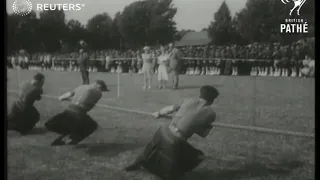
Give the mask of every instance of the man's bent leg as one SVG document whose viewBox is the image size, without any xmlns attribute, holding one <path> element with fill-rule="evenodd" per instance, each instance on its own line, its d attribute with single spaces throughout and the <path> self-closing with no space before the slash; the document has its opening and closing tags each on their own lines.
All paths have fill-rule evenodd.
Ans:
<svg viewBox="0 0 320 180">
<path fill-rule="evenodd" d="M 62 139 L 70 133 L 70 126 L 72 126 L 73 122 L 73 117 L 70 116 L 67 111 L 65 111 L 63 112 L 58 114 L 49 119 L 45 124 L 45 126 L 49 131 L 54 132 L 60 134 L 60 136 L 54 140 L 51 144 L 52 146 L 65 145 L 65 143 Z"/>
<path fill-rule="evenodd" d="M 31 131 L 35 126 L 38 121 L 39 123 L 40 118 L 40 114 L 37 109 L 33 106 L 31 107 L 26 110 L 25 121 L 25 127 L 23 127 L 26 132 Z"/>
<path fill-rule="evenodd" d="M 79 122 L 75 123 L 74 126 L 71 131 L 70 135 L 70 139 L 73 140 L 68 144 L 73 144 L 73 145 L 77 144 L 92 134 L 98 127 L 98 126 L 97 122 L 92 119 L 91 118 L 90 116 L 86 115 L 85 114 L 83 118 L 82 116 L 80 120 L 79 118 Z"/>
<path fill-rule="evenodd" d="M 33 129 L 36 124 L 40 119 L 40 115 L 38 111 L 33 106 L 29 108 L 24 109 L 20 109 L 16 104 L 14 104 L 8 117 L 8 130 L 12 130 L 20 132 L 23 135 L 27 134 L 27 133 Z"/>
</svg>

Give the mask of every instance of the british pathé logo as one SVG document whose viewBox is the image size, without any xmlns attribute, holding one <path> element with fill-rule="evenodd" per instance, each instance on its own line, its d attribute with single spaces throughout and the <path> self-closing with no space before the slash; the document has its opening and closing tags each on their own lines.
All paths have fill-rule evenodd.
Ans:
<svg viewBox="0 0 320 180">
<path fill-rule="evenodd" d="M 285 23 L 280 24 L 280 32 L 283 33 L 308 33 L 308 24 L 306 20 L 302 19 L 294 19 L 288 18 L 290 19 L 285 19 Z M 293 2 L 294 6 L 291 9 L 289 13 L 289 16 L 292 16 L 292 12 L 293 13 L 295 9 L 297 13 L 297 16 L 300 16 L 300 10 L 304 4 L 305 4 L 306 0 L 281 0 L 282 3 L 286 5 L 290 3 L 291 2 Z"/>
<path fill-rule="evenodd" d="M 293 11 L 296 9 L 298 17 L 300 14 L 300 10 L 302 6 L 303 6 L 306 1 L 307 0 L 281 0 L 283 4 L 287 4 L 291 2 L 294 2 L 294 7 L 290 10 L 289 15 L 291 16 Z"/>
</svg>

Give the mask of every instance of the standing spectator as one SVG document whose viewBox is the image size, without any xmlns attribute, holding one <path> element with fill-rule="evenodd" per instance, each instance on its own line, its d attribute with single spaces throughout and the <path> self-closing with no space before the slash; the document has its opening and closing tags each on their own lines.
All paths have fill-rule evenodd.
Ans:
<svg viewBox="0 0 320 180">
<path fill-rule="evenodd" d="M 144 52 L 142 55 L 143 64 L 142 71 L 142 72 L 144 76 L 144 84 L 143 89 L 147 89 L 145 88 L 151 89 L 152 71 L 152 70 L 154 63 L 154 58 L 151 52 L 150 51 L 150 47 L 147 46 L 143 48 Z"/>
<path fill-rule="evenodd" d="M 80 44 L 82 46 L 82 50 L 81 48 L 79 52 L 80 53 L 79 64 L 78 62 L 80 69 L 81 75 L 83 83 L 83 85 L 85 84 L 89 84 L 89 70 L 88 72 L 89 64 L 89 56 L 86 48 L 87 46 L 87 44 L 83 41 L 81 41 Z"/>
<path fill-rule="evenodd" d="M 100 51 L 99 56 L 99 60 L 98 58 L 99 62 L 98 71 L 101 72 L 105 72 L 106 69 L 105 68 L 106 64 L 104 52 L 102 51 Z"/>
<path fill-rule="evenodd" d="M 310 58 L 310 56 L 306 55 L 305 58 L 305 60 L 303 60 L 303 69 L 301 70 L 302 72 L 302 76 L 305 77 L 313 77 L 315 73 L 315 61 Z"/>
<path fill-rule="evenodd" d="M 53 61 L 52 63 L 53 59 L 51 58 L 53 58 L 51 53 L 47 53 L 46 55 L 45 64 L 46 70 L 51 69 L 52 65 Z"/>
<path fill-rule="evenodd" d="M 138 74 L 142 74 L 142 69 L 143 63 L 142 56 L 139 50 L 138 49 L 136 56 L 137 56 L 137 60 Z"/>
<path fill-rule="evenodd" d="M 30 57 L 28 56 L 31 56 L 27 53 L 25 53 L 24 56 L 24 69 L 29 69 Z"/>
<path fill-rule="evenodd" d="M 173 82 L 173 88 L 176 89 L 178 88 L 179 82 L 179 76 L 181 68 L 181 55 L 180 51 L 177 48 L 176 49 L 172 43 L 170 45 L 169 43 L 170 58 L 169 62 L 170 72 L 172 74 Z"/>
<path fill-rule="evenodd" d="M 105 55 L 106 56 L 105 61 L 105 68 L 107 72 L 110 72 L 110 69 L 112 61 L 111 52 L 106 52 Z"/>
<path fill-rule="evenodd" d="M 132 50 L 131 55 L 131 67 L 129 73 L 138 73 L 138 70 L 137 65 L 138 65 L 137 62 L 135 51 L 134 53 Z"/>
<path fill-rule="evenodd" d="M 274 64 L 274 68 L 273 75 L 276 76 L 280 76 L 280 69 L 279 64 L 281 56 L 280 52 L 280 48 L 279 45 L 275 44 L 275 47 L 273 53 Z"/>
<path fill-rule="evenodd" d="M 88 58 L 89 62 L 89 67 L 88 68 L 89 72 L 93 72 L 94 67 L 95 63 L 95 52 L 87 52 L 91 55 L 89 55 L 89 60 Z"/>
<path fill-rule="evenodd" d="M 24 65 L 25 67 L 24 63 L 25 65 L 24 60 L 24 55 L 25 51 L 24 50 L 20 50 L 19 52 L 18 59 L 19 66 L 18 67 L 22 69 L 24 69 Z"/>
<path fill-rule="evenodd" d="M 168 54 L 163 46 L 161 46 L 161 54 L 158 58 L 158 65 L 159 63 L 158 70 L 158 77 L 159 85 L 159 89 L 166 88 L 166 84 L 168 80 L 168 74 L 167 70 L 169 58 L 169 54 Z"/>
<path fill-rule="evenodd" d="M 17 53 L 13 53 L 15 54 L 12 54 L 11 59 L 11 63 L 10 63 L 12 67 L 13 68 L 17 68 L 19 63 L 17 60 Z"/>
</svg>

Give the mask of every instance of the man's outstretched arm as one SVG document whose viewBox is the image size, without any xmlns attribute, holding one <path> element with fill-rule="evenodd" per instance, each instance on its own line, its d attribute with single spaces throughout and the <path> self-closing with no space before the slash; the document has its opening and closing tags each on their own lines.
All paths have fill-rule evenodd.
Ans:
<svg viewBox="0 0 320 180">
<path fill-rule="evenodd" d="M 59 99 L 61 101 L 66 101 L 71 99 L 74 95 L 75 94 L 74 91 L 70 91 L 72 92 L 68 92 L 60 96 Z"/>
<path fill-rule="evenodd" d="M 153 113 L 152 115 L 157 118 L 159 118 L 159 117 L 168 115 L 177 111 L 180 109 L 180 105 L 169 105 L 171 106 L 167 106 L 163 108 L 159 111 Z"/>
</svg>

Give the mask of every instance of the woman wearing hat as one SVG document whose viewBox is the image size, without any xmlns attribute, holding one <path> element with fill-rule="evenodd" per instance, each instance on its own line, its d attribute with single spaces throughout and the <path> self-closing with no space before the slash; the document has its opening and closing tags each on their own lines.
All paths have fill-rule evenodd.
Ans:
<svg viewBox="0 0 320 180">
<path fill-rule="evenodd" d="M 147 89 L 145 88 L 151 89 L 151 81 L 152 75 L 153 63 L 154 65 L 153 60 L 154 58 L 151 52 L 150 53 L 150 48 L 146 46 L 143 50 L 144 50 L 144 53 L 142 55 L 143 64 L 142 71 L 144 78 L 144 84 L 143 89 Z"/>
</svg>

